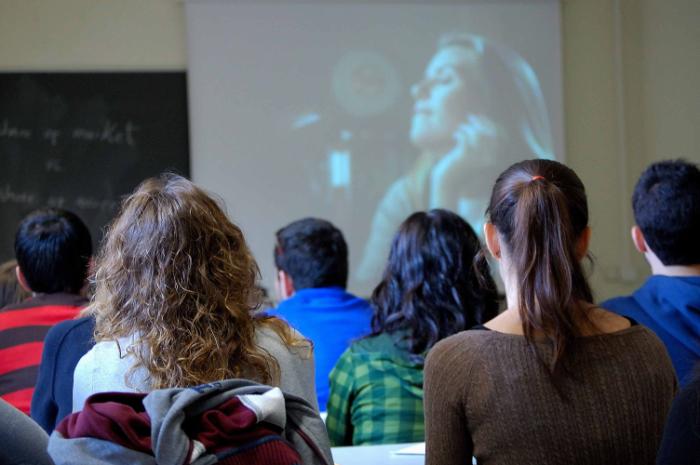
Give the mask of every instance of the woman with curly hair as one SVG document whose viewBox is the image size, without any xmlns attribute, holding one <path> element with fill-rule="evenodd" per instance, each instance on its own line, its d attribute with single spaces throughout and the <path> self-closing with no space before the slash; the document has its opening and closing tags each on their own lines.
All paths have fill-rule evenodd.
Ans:
<svg viewBox="0 0 700 465">
<path fill-rule="evenodd" d="M 228 378 L 244 378 L 281 387 L 284 391 L 300 396 L 316 407 L 313 361 L 310 344 L 280 320 L 255 314 L 261 297 L 255 285 L 259 270 L 239 228 L 230 222 L 217 202 L 190 181 L 177 175 L 168 174 L 146 180 L 122 204 L 121 211 L 109 228 L 95 264 L 95 294 L 86 312 L 95 318 L 96 345 L 78 363 L 74 374 L 73 410 L 80 410 L 88 396 L 96 392 L 111 391 L 147 392 L 154 389 L 192 386 Z"/>
<path fill-rule="evenodd" d="M 497 315 L 497 294 L 485 260 L 474 261 L 480 249 L 479 240 L 470 225 L 453 212 L 438 209 L 411 214 L 403 223 L 394 238 L 383 279 L 373 292 L 371 302 L 374 309 L 371 334 L 351 345 L 340 358 L 330 375 L 331 386 L 328 407 L 327 426 L 333 445 L 392 443 L 422 441 L 424 436 L 423 415 L 423 359 L 428 350 L 441 339 L 489 320 Z M 477 269 L 486 277 L 479 282 Z"/>
</svg>

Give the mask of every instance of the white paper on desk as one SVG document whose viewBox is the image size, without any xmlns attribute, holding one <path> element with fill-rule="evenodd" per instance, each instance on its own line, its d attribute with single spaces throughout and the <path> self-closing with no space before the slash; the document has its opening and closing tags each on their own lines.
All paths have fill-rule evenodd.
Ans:
<svg viewBox="0 0 700 465">
<path fill-rule="evenodd" d="M 425 455 L 425 442 L 423 442 L 400 449 L 392 452 L 393 454 L 400 455 Z"/>
<path fill-rule="evenodd" d="M 425 455 L 425 442 L 423 442 L 397 450 L 392 452 L 393 454 L 398 455 Z M 474 456 L 472 459 L 472 464 L 475 465 L 477 464 L 477 460 Z"/>
</svg>

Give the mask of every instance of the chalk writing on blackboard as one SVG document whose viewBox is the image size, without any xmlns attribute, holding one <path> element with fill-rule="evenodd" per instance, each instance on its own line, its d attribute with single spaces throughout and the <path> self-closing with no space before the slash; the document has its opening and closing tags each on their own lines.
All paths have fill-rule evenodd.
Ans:
<svg viewBox="0 0 700 465">
<path fill-rule="evenodd" d="M 27 128 L 23 128 L 12 124 L 9 120 L 5 118 L 0 124 L 0 138 L 15 139 L 31 139 L 32 135 L 32 131 Z"/>
<path fill-rule="evenodd" d="M 76 128 L 72 130 L 72 139 L 107 143 L 110 144 L 124 144 L 131 146 L 135 146 L 135 134 L 138 128 L 131 120 L 123 124 L 117 123 L 106 119 L 103 125 L 99 128 L 88 129 L 84 128 Z"/>
<path fill-rule="evenodd" d="M 41 138 L 53 146 L 57 146 L 61 140 L 61 138 L 65 133 L 74 141 L 80 141 L 101 143 L 113 145 L 125 145 L 131 147 L 136 146 L 136 134 L 140 128 L 133 121 L 119 122 L 110 120 L 106 120 L 101 125 L 93 127 L 78 127 L 65 130 L 60 128 L 43 128 L 36 132 L 41 135 Z M 18 126 L 4 118 L 0 124 L 0 138 L 26 140 L 31 140 L 35 132 L 31 129 Z"/>
<path fill-rule="evenodd" d="M 30 205 L 36 202 L 36 195 L 32 193 L 28 192 L 24 192 L 13 189 L 9 184 L 5 184 L 0 187 L 0 202 L 3 203 L 26 204 Z"/>
<path fill-rule="evenodd" d="M 12 257 L 15 230 L 20 220 L 33 209 L 49 206 L 68 209 L 79 215 L 89 227 L 97 244 L 105 227 L 113 218 L 122 199 L 147 177 L 155 176 L 164 171 L 172 171 L 185 175 L 189 174 L 189 148 L 187 114 L 186 76 L 184 72 L 59 73 L 0 73 L 0 261 Z"/>
</svg>

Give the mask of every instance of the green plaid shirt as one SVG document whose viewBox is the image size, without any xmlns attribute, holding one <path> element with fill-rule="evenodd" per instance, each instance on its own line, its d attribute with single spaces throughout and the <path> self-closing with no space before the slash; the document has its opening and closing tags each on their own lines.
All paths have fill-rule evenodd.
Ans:
<svg viewBox="0 0 700 465">
<path fill-rule="evenodd" d="M 423 361 L 412 360 L 407 352 L 396 347 L 393 336 L 384 334 L 354 342 L 342 355 L 330 374 L 330 394 L 327 406 L 327 427 L 332 445 L 336 446 L 349 445 L 402 443 L 424 441 L 423 392 Z"/>
</svg>

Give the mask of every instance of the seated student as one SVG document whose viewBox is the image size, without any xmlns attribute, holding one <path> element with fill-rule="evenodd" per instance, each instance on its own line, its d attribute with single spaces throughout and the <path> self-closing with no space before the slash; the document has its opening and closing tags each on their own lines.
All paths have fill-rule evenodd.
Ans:
<svg viewBox="0 0 700 465">
<path fill-rule="evenodd" d="M 31 298 L 20 303 L 6 306 L 0 312 L 0 397 L 29 415 L 32 396 L 37 379 L 44 339 L 51 326 L 62 321 L 75 318 L 87 301 L 81 294 L 86 282 L 92 251 L 91 236 L 85 224 L 73 213 L 58 209 L 42 209 L 32 212 L 22 220 L 15 237 L 15 252 L 18 265 L 16 271 L 20 285 L 33 294 Z"/>
<path fill-rule="evenodd" d="M 692 368 L 700 359 L 700 247 L 700 171 L 696 165 L 679 160 L 654 163 L 645 170 L 636 185 L 632 201 L 636 224 L 631 231 L 634 245 L 650 265 L 652 274 L 642 287 L 629 296 L 611 299 L 601 304 L 604 308 L 633 319 L 652 330 L 664 343 L 669 353 L 681 386 L 688 382 Z"/>
<path fill-rule="evenodd" d="M 78 363 L 74 372 L 73 411 L 81 410 L 86 398 L 95 392 L 114 391 L 148 392 L 160 388 L 187 387 L 230 378 L 243 378 L 280 387 L 284 391 L 301 397 L 317 408 L 313 376 L 313 357 L 309 343 L 279 319 L 254 314 L 261 297 L 255 285 L 259 270 L 240 229 L 229 221 L 216 201 L 187 179 L 170 173 L 144 181 L 123 203 L 120 212 L 110 226 L 95 264 L 95 294 L 86 312 L 95 317 L 97 343 Z"/>
<path fill-rule="evenodd" d="M 478 329 L 463 332 L 439 342 L 428 355 L 425 368 L 426 464 L 464 464 L 474 455 L 480 464 L 598 465 L 603 464 L 653 464 L 676 384 L 673 368 L 662 343 L 645 327 L 595 306 L 581 263 L 587 252 L 590 235 L 586 194 L 582 182 L 570 168 L 550 160 L 527 160 L 513 165 L 499 176 L 493 189 L 484 230 L 488 250 L 498 261 L 507 297 L 507 310 Z"/>
<path fill-rule="evenodd" d="M 669 413 L 663 437 L 657 458 L 657 465 L 700 465 L 700 362 L 687 385 L 680 391 L 673 403 Z"/>
<path fill-rule="evenodd" d="M 368 333 L 372 311 L 367 302 L 345 291 L 348 273 L 348 252 L 346 243 L 341 231 L 327 221 L 314 218 L 306 218 L 294 222 L 277 231 L 274 258 L 278 274 L 276 284 L 278 296 L 282 299 L 273 313 L 283 318 L 313 342 L 316 366 L 316 388 L 320 410 L 325 411 L 329 389 L 328 376 L 339 357 L 353 339 Z"/>
<path fill-rule="evenodd" d="M 393 240 L 387 266 L 382 281 L 373 292 L 371 301 L 375 311 L 369 336 L 352 344 L 343 354 L 330 375 L 331 389 L 328 407 L 327 425 L 332 445 L 396 443 L 422 441 L 424 437 L 423 404 L 423 360 L 426 353 L 435 343 L 445 337 L 488 320 L 498 313 L 497 295 L 485 261 L 480 261 L 475 267 L 474 259 L 480 248 L 479 240 L 470 226 L 456 214 L 445 210 L 413 213 L 403 222 Z M 484 285 L 478 282 L 476 269 L 483 271 Z"/>
</svg>

